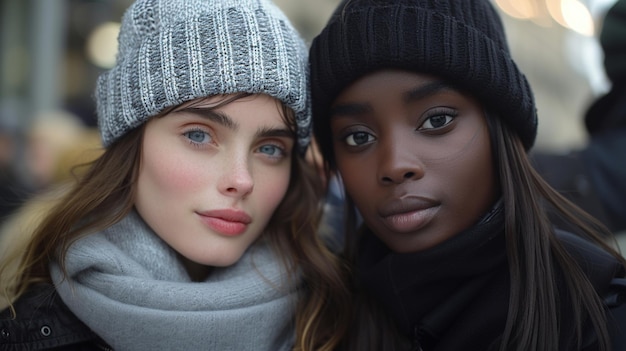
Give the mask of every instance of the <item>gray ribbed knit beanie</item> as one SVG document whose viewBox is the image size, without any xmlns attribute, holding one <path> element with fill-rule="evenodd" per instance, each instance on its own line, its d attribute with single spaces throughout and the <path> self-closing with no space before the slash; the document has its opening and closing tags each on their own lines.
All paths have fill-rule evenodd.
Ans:
<svg viewBox="0 0 626 351">
<path fill-rule="evenodd" d="M 489 109 L 494 111 L 516 131 L 527 149 L 533 145 L 537 130 L 537 120 L 534 100 L 529 84 L 510 56 L 501 19 L 488 0 L 343 0 L 323 30 L 313 41 L 310 51 L 314 128 L 314 133 L 320 140 L 320 148 L 332 165 L 332 143 L 325 139 L 331 136 L 328 115 L 329 107 L 340 92 L 360 77 L 379 69 L 394 68 L 435 75 L 472 93 Z"/>
<path fill-rule="evenodd" d="M 104 146 L 109 146 L 121 136 L 142 124 L 165 109 L 200 97 L 241 92 L 267 94 L 281 101 L 294 110 L 296 115 L 299 152 L 305 151 L 310 139 L 310 97 L 308 84 L 307 49 L 302 39 L 284 14 L 273 4 L 265 0 L 137 0 L 125 13 L 118 39 L 119 49 L 115 67 L 100 76 L 95 93 L 99 125 Z"/>
</svg>

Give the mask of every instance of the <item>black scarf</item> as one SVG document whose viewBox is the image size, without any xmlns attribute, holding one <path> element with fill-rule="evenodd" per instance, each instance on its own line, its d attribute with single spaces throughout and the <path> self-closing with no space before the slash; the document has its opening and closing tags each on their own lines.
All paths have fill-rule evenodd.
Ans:
<svg viewBox="0 0 626 351">
<path fill-rule="evenodd" d="M 503 207 L 498 203 L 478 224 L 431 249 L 417 253 L 401 254 L 392 252 L 376 237 L 368 229 L 364 230 L 360 245 L 358 263 L 359 277 L 366 289 L 379 301 L 395 320 L 401 333 L 418 342 L 423 350 L 449 350 L 472 349 L 487 350 L 502 334 L 506 322 L 509 291 L 509 275 L 503 226 Z"/>
</svg>

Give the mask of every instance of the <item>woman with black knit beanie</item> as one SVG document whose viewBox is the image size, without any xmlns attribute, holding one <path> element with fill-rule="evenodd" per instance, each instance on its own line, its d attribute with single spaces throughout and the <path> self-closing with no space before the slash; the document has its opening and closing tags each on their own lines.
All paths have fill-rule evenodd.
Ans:
<svg viewBox="0 0 626 351">
<path fill-rule="evenodd" d="M 501 19 L 487 0 L 403 0 L 399 1 L 344 0 L 320 34 L 314 39 L 310 51 L 314 131 L 329 172 L 337 171 L 345 187 L 347 211 L 345 256 L 352 268 L 354 300 L 352 329 L 343 346 L 348 350 L 545 350 L 610 350 L 619 333 L 611 314 L 618 313 L 624 295 L 626 263 L 618 251 L 604 241 L 606 228 L 549 187 L 533 169 L 526 154 L 534 144 L 537 130 L 537 115 L 531 87 L 510 56 Z M 576 234 L 555 230 L 546 213 L 556 211 L 575 226 Z"/>
</svg>

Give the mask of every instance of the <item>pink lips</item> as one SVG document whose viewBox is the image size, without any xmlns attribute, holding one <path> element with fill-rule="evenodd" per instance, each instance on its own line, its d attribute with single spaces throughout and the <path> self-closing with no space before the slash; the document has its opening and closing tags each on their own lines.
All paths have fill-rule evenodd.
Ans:
<svg viewBox="0 0 626 351">
<path fill-rule="evenodd" d="M 382 205 L 379 209 L 379 213 L 383 220 L 383 223 L 391 230 L 397 232 L 408 232 L 417 230 L 427 225 L 434 217 L 438 209 L 438 203 L 433 200 L 420 197 L 404 197 L 406 198 L 394 199 Z"/>
<path fill-rule="evenodd" d="M 227 236 L 236 236 L 242 234 L 246 230 L 249 223 L 251 223 L 251 217 L 242 211 L 227 209 L 222 210 L 215 210 L 198 213 L 203 223 L 205 223 L 209 228 L 218 233 Z"/>
</svg>

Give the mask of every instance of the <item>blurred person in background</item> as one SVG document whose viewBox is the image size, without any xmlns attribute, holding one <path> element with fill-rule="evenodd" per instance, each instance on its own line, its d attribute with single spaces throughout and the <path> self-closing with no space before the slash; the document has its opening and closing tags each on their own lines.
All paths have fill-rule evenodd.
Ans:
<svg viewBox="0 0 626 351">
<path fill-rule="evenodd" d="M 3 107 L 0 117 L 0 223 L 3 223 L 6 218 L 22 205 L 26 198 L 30 197 L 30 192 L 25 180 L 19 174 L 17 170 L 17 162 L 16 157 L 17 155 L 19 130 L 9 109 Z"/>
<path fill-rule="evenodd" d="M 67 161 L 60 159 L 64 157 L 71 157 L 71 153 L 78 154 L 83 149 L 79 146 L 87 135 L 92 134 L 78 116 L 66 111 L 45 111 L 37 115 L 27 132 L 25 157 L 28 180 L 36 191 L 43 191 L 55 182 L 60 164 Z M 99 147 L 99 143 L 93 146 Z"/>
<path fill-rule="evenodd" d="M 536 168 L 549 183 L 562 194 L 602 222 L 614 233 L 626 233 L 626 0 L 618 0 L 606 13 L 599 38 L 604 54 L 604 68 L 607 76 L 612 84 L 610 91 L 593 102 L 587 111 L 583 121 L 590 136 L 586 148 L 572 151 L 566 154 L 557 154 L 536 151 L 531 155 Z M 552 213 L 556 225 L 565 229 L 571 229 L 563 219 Z"/>
<path fill-rule="evenodd" d="M 9 203 L 13 204 L 11 212 L 4 215 L 0 224 L 0 258 L 5 256 L 11 247 L 20 241 L 27 241 L 43 216 L 55 206 L 55 199 L 65 191 L 70 184 L 74 183 L 85 169 L 86 164 L 96 159 L 102 152 L 100 136 L 96 128 L 84 126 L 80 119 L 64 110 L 39 114 L 26 133 L 24 165 L 23 175 L 20 182 L 16 182 L 17 176 L 3 184 L 2 204 Z M 3 156 L 11 150 L 2 146 L 0 152 Z M 12 188 L 4 190 L 8 185 Z M 5 190 L 8 194 L 5 198 Z"/>
<path fill-rule="evenodd" d="M 325 163 L 315 140 L 313 138 L 305 156 L 308 163 L 315 167 L 322 181 L 324 190 L 325 188 L 323 214 L 320 223 L 319 232 L 329 248 L 334 252 L 340 252 L 344 242 L 343 226 L 345 218 L 344 211 L 345 201 L 343 195 L 343 186 L 340 178 L 338 174 L 325 169 Z"/>
<path fill-rule="evenodd" d="M 62 133 L 52 136 L 52 130 L 42 129 L 45 123 L 35 123 L 37 129 L 41 130 L 34 134 L 42 134 L 37 139 L 37 148 L 42 148 L 40 152 L 35 152 L 38 156 L 31 156 L 30 161 L 35 163 L 38 170 L 38 179 L 42 181 L 39 188 L 26 192 L 16 208 L 0 224 L 0 260 L 10 252 L 11 248 L 18 247 L 20 242 L 27 242 L 44 217 L 56 204 L 56 200 L 64 194 L 85 172 L 88 164 L 98 158 L 103 151 L 99 133 L 96 128 L 88 128 L 73 131 L 77 133 Z M 67 137 L 72 134 L 62 142 L 63 146 L 46 144 L 45 140 L 57 140 L 64 136 Z M 37 157 L 43 157 L 46 153 L 50 159 L 37 160 Z M 16 265 L 11 269 L 17 269 Z M 54 130 L 59 130 L 58 126 Z"/>
</svg>

